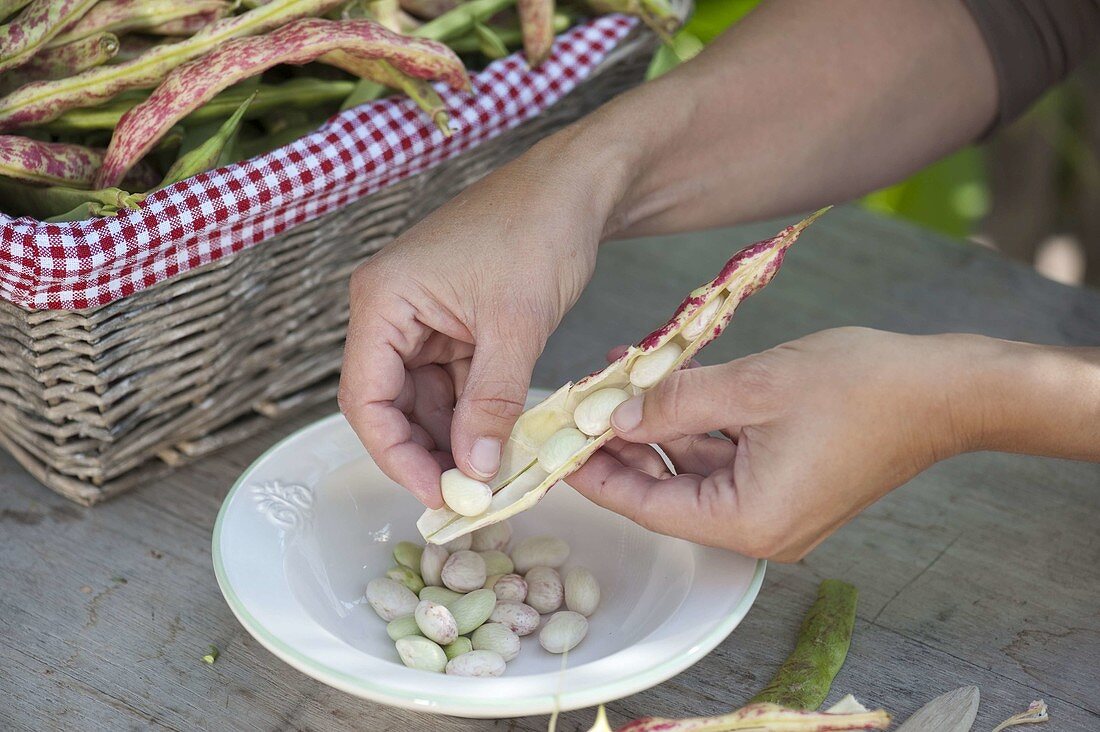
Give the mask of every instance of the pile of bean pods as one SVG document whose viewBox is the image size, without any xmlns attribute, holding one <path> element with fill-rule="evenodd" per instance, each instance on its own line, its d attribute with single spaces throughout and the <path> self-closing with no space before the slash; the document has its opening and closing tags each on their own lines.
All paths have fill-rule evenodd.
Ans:
<svg viewBox="0 0 1100 732">
<path fill-rule="evenodd" d="M 0 212 L 60 221 L 108 215 L 139 206 L 145 194 L 208 169 L 260 154 L 309 133 L 337 111 L 392 93 L 408 95 L 445 134 L 450 134 L 448 111 L 431 82 L 442 82 L 454 89 L 469 90 L 467 71 L 521 47 L 532 67 L 545 61 L 555 36 L 586 13 L 621 12 L 638 16 L 664 37 L 678 22 L 666 0 L 569 0 L 583 4 L 557 7 L 552 0 L 115 0 L 0 0 Z"/>
<path fill-rule="evenodd" d="M 466 676 L 499 676 L 521 650 L 521 638 L 537 631 L 539 643 L 547 652 L 560 654 L 574 649 L 588 632 L 588 619 L 600 603 L 600 587 L 592 572 L 576 565 L 561 573 L 571 549 L 563 540 L 549 536 L 530 537 L 517 543 L 507 554 L 513 531 L 507 522 L 500 522 L 444 545 L 398 542 L 392 551 L 396 566 L 367 584 L 365 596 L 368 603 L 387 624 L 386 629 L 402 662 L 412 669 Z M 550 616 L 539 631 L 542 614 Z"/>
</svg>

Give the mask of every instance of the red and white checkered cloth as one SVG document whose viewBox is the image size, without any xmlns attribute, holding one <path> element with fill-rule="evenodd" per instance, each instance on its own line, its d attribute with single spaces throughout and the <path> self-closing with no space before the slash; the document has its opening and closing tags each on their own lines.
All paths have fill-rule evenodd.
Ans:
<svg viewBox="0 0 1100 732">
<path fill-rule="evenodd" d="M 439 89 L 451 114 L 452 138 L 445 138 L 409 99 L 382 100 L 338 114 L 313 134 L 259 157 L 195 176 L 150 195 L 139 210 L 82 222 L 47 224 L 25 217 L 16 219 L 0 214 L 0 298 L 30 309 L 81 309 L 111 303 L 164 280 L 246 248 L 449 159 L 520 124 L 549 107 L 583 81 L 636 24 L 634 19 L 614 15 L 598 18 L 560 35 L 549 59 L 536 71 L 529 70 L 519 53 L 497 61 L 472 78 L 473 94 Z"/>
</svg>

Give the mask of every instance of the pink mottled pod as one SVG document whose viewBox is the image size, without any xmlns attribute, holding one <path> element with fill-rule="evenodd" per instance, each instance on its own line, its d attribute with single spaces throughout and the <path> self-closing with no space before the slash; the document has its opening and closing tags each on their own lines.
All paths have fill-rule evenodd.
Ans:
<svg viewBox="0 0 1100 732">
<path fill-rule="evenodd" d="M 550 54 L 554 37 L 553 19 L 554 13 L 554 0 L 517 0 L 517 7 L 522 33 L 524 52 L 529 65 L 533 68 L 539 66 Z"/>
<path fill-rule="evenodd" d="M 416 103 L 419 108 L 431 119 L 447 138 L 453 134 L 449 124 L 449 114 L 441 97 L 428 81 L 401 72 L 385 61 L 360 57 L 346 51 L 333 51 L 322 56 L 317 60 L 342 69 L 362 79 L 367 79 L 402 92 Z"/>
<path fill-rule="evenodd" d="M 73 23 L 77 21 L 94 6 L 97 0 L 33 0 L 8 24 L 0 26 L 0 72 L 17 67 L 28 61 L 39 49 Z"/>
<path fill-rule="evenodd" d="M 264 36 L 239 39 L 224 44 L 202 58 L 179 67 L 172 72 L 149 98 L 126 113 L 115 130 L 97 181 L 102 188 L 117 183 L 131 166 L 149 151 L 171 126 L 227 87 L 278 64 L 304 64 L 333 51 L 346 51 L 360 57 L 384 60 L 402 73 L 419 78 L 443 80 L 454 88 L 467 88 L 469 83 L 462 61 L 444 44 L 394 34 L 373 21 L 358 20 L 334 21 L 312 18 L 298 20 Z"/>
<path fill-rule="evenodd" d="M 477 517 L 464 517 L 446 508 L 426 510 L 416 524 L 426 540 L 440 544 L 501 521 L 534 506 L 553 485 L 574 471 L 614 435 L 611 429 L 587 441 L 577 441 L 575 451 L 550 461 L 538 460 L 542 445 L 573 426 L 575 409 L 591 394 L 607 388 L 622 389 L 632 394 L 642 393 L 685 365 L 704 347 L 722 333 L 740 302 L 769 283 L 780 267 L 785 254 L 803 230 L 821 215 L 824 209 L 770 238 L 747 247 L 733 256 L 714 279 L 690 293 L 667 323 L 627 350 L 604 369 L 565 386 L 520 416 L 502 452 L 500 472 L 489 484 L 494 493 L 488 511 Z M 526 565 L 512 552 L 517 571 L 525 571 Z M 690 323 L 692 338 L 684 334 Z M 708 318 L 701 325 L 696 317 Z"/>
<path fill-rule="evenodd" d="M 0 132 L 41 124 L 55 119 L 70 109 L 96 105 L 127 90 L 154 87 L 170 72 L 182 64 L 226 43 L 232 39 L 270 31 L 295 19 L 323 13 L 340 4 L 344 0 L 274 0 L 240 15 L 225 18 L 207 27 L 193 36 L 175 43 L 157 45 L 134 59 L 113 65 L 97 67 L 67 78 L 29 84 L 0 99 Z"/>
<path fill-rule="evenodd" d="M 74 144 L 44 142 L 26 137 L 11 135 L 0 135 L 0 174 L 14 179 L 44 184 L 61 185 L 78 188 L 89 188 L 103 159 L 102 151 Z"/>
<path fill-rule="evenodd" d="M 0 79 L 0 93 L 6 93 L 31 82 L 64 78 L 105 63 L 116 55 L 120 49 L 119 39 L 112 33 L 101 33 L 58 46 L 44 49 L 17 68 L 4 72 Z"/>
<path fill-rule="evenodd" d="M 224 5 L 211 7 L 205 10 L 180 18 L 163 22 L 146 28 L 144 32 L 154 35 L 167 36 L 189 36 L 196 33 L 224 17 L 232 10 L 234 5 L 228 3 Z"/>
<path fill-rule="evenodd" d="M 223 0 L 190 0 L 183 2 L 176 0 L 100 0 L 89 11 L 50 42 L 51 46 L 67 43 L 102 32 L 112 32 L 119 34 L 134 31 L 147 32 L 161 24 L 174 22 L 198 14 L 215 13 L 217 18 L 224 17 L 232 8 L 232 4 Z"/>
</svg>

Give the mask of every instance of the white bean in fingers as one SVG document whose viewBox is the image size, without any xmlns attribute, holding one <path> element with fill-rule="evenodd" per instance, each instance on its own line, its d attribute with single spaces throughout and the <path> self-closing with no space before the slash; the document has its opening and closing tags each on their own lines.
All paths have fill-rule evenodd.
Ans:
<svg viewBox="0 0 1100 732">
<path fill-rule="evenodd" d="M 444 502 L 450 509 L 463 516 L 477 516 L 485 512 L 489 507 L 492 497 L 492 491 L 489 485 L 468 476 L 456 467 L 444 472 L 441 477 L 441 491 Z"/>
</svg>

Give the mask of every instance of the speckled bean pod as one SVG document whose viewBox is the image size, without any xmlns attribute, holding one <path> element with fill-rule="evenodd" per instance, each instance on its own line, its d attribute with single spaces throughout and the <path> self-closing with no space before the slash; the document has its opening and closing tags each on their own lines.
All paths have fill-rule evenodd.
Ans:
<svg viewBox="0 0 1100 732">
<path fill-rule="evenodd" d="M 37 183 L 75 187 L 89 187 L 103 161 L 103 152 L 75 144 L 46 142 L 15 135 L 0 135 L 0 174 L 14 179 Z"/>
<path fill-rule="evenodd" d="M 553 18 L 554 14 L 554 0 L 517 0 L 517 9 L 519 16 L 522 33 L 524 52 L 530 67 L 537 67 L 549 56 L 554 38 Z"/>
<path fill-rule="evenodd" d="M 336 50 L 345 50 L 366 58 L 384 59 L 402 72 L 420 78 L 439 78 L 455 88 L 465 88 L 469 83 L 462 61 L 443 44 L 400 36 L 371 21 L 331 21 L 311 17 L 292 22 L 267 35 L 228 42 L 201 58 L 175 69 L 145 102 L 138 105 L 124 115 L 114 133 L 97 180 L 101 187 L 112 185 L 123 177 L 126 171 L 151 149 L 171 126 L 228 86 L 282 63 L 303 64 Z"/>
<path fill-rule="evenodd" d="M 19 66 L 26 62 L 44 45 L 62 32 L 70 25 L 81 18 L 95 4 L 96 0 L 33 0 L 9 23 L 0 27 L 0 73 Z"/>
<path fill-rule="evenodd" d="M 429 116 L 446 137 L 450 137 L 452 133 L 449 124 L 449 115 L 442 99 L 429 82 L 400 72 L 386 61 L 360 57 L 345 51 L 333 51 L 322 56 L 317 60 L 342 69 L 362 79 L 367 79 L 400 91 L 413 100 L 424 113 Z"/>
<path fill-rule="evenodd" d="M 231 4 L 222 0 L 190 0 L 184 3 L 177 0 L 101 0 L 76 22 L 72 24 L 50 42 L 50 46 L 60 45 L 102 32 L 114 32 L 119 34 L 131 31 L 145 31 L 162 23 L 176 21 L 198 13 L 217 11 L 223 16 L 232 8 Z"/>
<path fill-rule="evenodd" d="M 0 131 L 26 127 L 51 121 L 70 109 L 95 105 L 129 89 L 154 87 L 174 69 L 186 62 L 224 45 L 231 39 L 267 32 L 297 18 L 320 14 L 340 4 L 341 0 L 275 0 L 251 11 L 216 22 L 192 37 L 179 42 L 159 45 L 128 62 L 94 68 L 68 78 L 29 84 L 0 100 Z"/>
<path fill-rule="evenodd" d="M 119 50 L 119 39 L 112 33 L 101 33 L 66 44 L 42 50 L 19 67 L 4 73 L 0 79 L 0 93 L 7 93 L 31 82 L 63 78 L 100 65 L 114 57 Z"/>
</svg>

